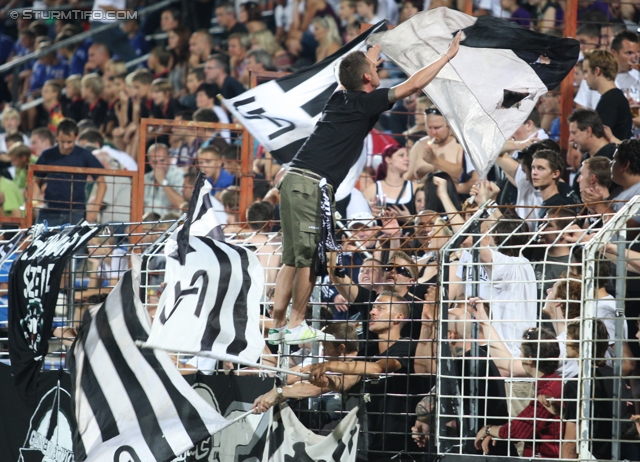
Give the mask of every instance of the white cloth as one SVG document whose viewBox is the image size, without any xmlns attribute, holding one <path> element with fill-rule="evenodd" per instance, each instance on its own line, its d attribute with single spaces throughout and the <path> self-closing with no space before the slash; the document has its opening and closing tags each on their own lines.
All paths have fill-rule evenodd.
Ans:
<svg viewBox="0 0 640 462">
<path fill-rule="evenodd" d="M 577 359 L 567 358 L 566 351 L 566 331 L 556 337 L 560 349 L 559 364 L 557 371 L 558 374 L 566 380 L 578 376 L 579 370 L 579 365 Z"/>
<path fill-rule="evenodd" d="M 350 219 L 357 214 L 366 213 L 371 213 L 371 209 L 368 202 L 362 192 L 356 188 L 352 188 L 350 201 L 347 207 L 347 218 Z"/>
<path fill-rule="evenodd" d="M 221 107 L 216 105 L 212 108 L 219 120 L 219 123 L 227 124 L 231 123 L 229 117 L 226 111 Z M 228 144 L 231 140 L 231 134 L 229 130 L 225 129 L 221 131 L 221 135 Z"/>
<path fill-rule="evenodd" d="M 600 299 L 596 300 L 596 316 L 605 326 L 607 330 L 609 338 L 609 347 L 604 357 L 611 358 L 615 358 L 614 346 L 616 337 L 617 339 L 615 326 L 616 318 L 616 302 L 613 296 L 608 295 Z M 628 338 L 628 327 L 625 317 L 622 318 L 623 334 L 622 339 L 627 340 Z M 608 361 L 608 365 L 612 366 L 612 364 Z"/>
<path fill-rule="evenodd" d="M 617 74 L 615 81 L 616 86 L 624 92 L 629 89 L 630 94 L 636 101 L 640 101 L 640 73 L 637 69 L 632 69 L 628 72 L 625 72 Z"/>
<path fill-rule="evenodd" d="M 223 205 L 212 193 L 210 197 L 212 206 L 215 212 L 216 217 L 220 225 L 226 225 L 228 222 L 228 218 Z"/>
<path fill-rule="evenodd" d="M 112 158 L 119 162 L 122 167 L 126 170 L 133 171 L 138 171 L 138 166 L 135 160 L 128 154 L 122 151 L 113 148 L 107 145 L 105 145 L 101 148 L 93 151 L 94 154 L 101 152 L 105 152 Z"/>
<path fill-rule="evenodd" d="M 112 7 L 119 11 L 126 10 L 126 0 L 95 0 L 93 6 L 92 11 L 99 11 L 103 12 L 107 11 L 102 7 Z M 109 19 L 105 17 L 102 17 L 99 22 L 104 23 L 109 23 L 116 22 L 118 19 Z M 93 23 L 93 17 L 91 21 Z"/>
<path fill-rule="evenodd" d="M 640 181 L 627 189 L 621 192 L 615 197 L 615 201 L 612 206 L 612 207 L 616 212 L 623 208 L 625 202 L 617 202 L 620 201 L 627 201 L 640 194 Z M 636 215 L 632 218 L 638 223 L 640 223 L 640 213 L 636 213 Z"/>
<path fill-rule="evenodd" d="M 457 277 L 464 281 L 466 281 L 464 285 L 464 293 L 466 298 L 473 297 L 473 286 L 475 284 L 473 277 L 473 265 L 471 252 L 464 250 L 461 254 L 456 272 Z M 478 271 L 477 296 L 487 301 L 491 296 L 491 288 L 489 284 L 489 278 L 486 270 L 483 265 L 479 264 Z"/>
<path fill-rule="evenodd" d="M 515 358 L 520 356 L 520 345 L 523 333 L 529 328 L 536 327 L 538 319 L 537 295 L 537 285 L 534 270 L 529 260 L 523 257 L 509 257 L 491 248 L 492 258 L 492 263 L 487 266 L 491 289 L 488 300 L 490 305 L 492 324 Z"/>
<path fill-rule="evenodd" d="M 349 195 L 353 190 L 363 171 L 367 157 L 368 152 L 365 145 L 356 163 L 351 167 L 346 176 L 335 192 L 334 197 L 334 201 L 340 201 Z"/>
<path fill-rule="evenodd" d="M 188 360 L 186 364 L 193 367 L 199 371 L 197 372 L 207 375 L 212 375 L 217 369 L 217 360 L 212 358 L 205 357 L 199 356 L 195 356 Z"/>
<path fill-rule="evenodd" d="M 477 8 L 486 10 L 491 12 L 492 15 L 499 18 L 505 18 L 507 19 L 511 17 L 511 13 L 503 9 L 502 8 L 500 0 L 474 0 L 474 6 Z"/>
<path fill-rule="evenodd" d="M 521 219 L 529 220 L 536 217 L 536 212 L 530 207 L 537 207 L 542 205 L 542 198 L 539 191 L 534 188 L 532 184 L 527 178 L 525 173 L 521 165 L 519 165 L 514 176 L 514 181 L 517 189 L 516 212 Z M 536 223 L 527 221 L 531 231 Z"/>
</svg>

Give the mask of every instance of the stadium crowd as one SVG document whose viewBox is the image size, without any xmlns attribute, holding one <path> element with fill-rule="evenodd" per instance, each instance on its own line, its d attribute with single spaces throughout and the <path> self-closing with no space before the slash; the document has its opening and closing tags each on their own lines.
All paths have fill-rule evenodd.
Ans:
<svg viewBox="0 0 640 462">
<path fill-rule="evenodd" d="M 367 398 L 368 426 L 362 444 L 370 460 L 414 460 L 417 455 L 434 453 L 437 402 L 445 401 L 446 433 L 465 453 L 575 459 L 580 411 L 577 407 L 581 325 L 586 300 L 595 301 L 592 404 L 591 435 L 612 435 L 612 407 L 596 403 L 622 397 L 620 439 L 622 458 L 640 460 L 637 441 L 640 428 L 640 313 L 636 245 L 628 245 L 626 293 L 616 293 L 617 246 L 603 246 L 596 268 L 594 293 L 585 292 L 581 245 L 640 191 L 640 92 L 638 10 L 633 3 L 580 2 L 578 38 L 582 53 L 575 70 L 575 110 L 569 118 L 570 148 L 564 157 L 560 151 L 559 91 L 549 91 L 503 149 L 487 180 L 480 181 L 473 165 L 440 112 L 426 96 L 413 95 L 399 100 L 380 118 L 367 145 L 367 162 L 357 185 L 336 203 L 342 260 L 330 252 L 328 270 L 321 283 L 321 320 L 309 309 L 306 319 L 327 325 L 319 334 L 324 361 L 312 365 L 311 342 L 294 346 L 289 365 L 310 374 L 309 382 L 289 379 L 255 401 L 255 409 L 261 413 L 282 400 L 320 396 L 321 413 L 305 412 L 304 400 L 295 405 L 309 428 L 332 429 L 346 410 Z M 188 2 L 121 25 L 113 34 L 64 48 L 21 67 L 16 88 L 7 74 L 0 92 L 6 103 L 1 115 L 0 154 L 0 198 L 5 216 L 22 217 L 24 208 L 28 164 L 137 170 L 141 118 L 207 122 L 233 122 L 216 97 L 237 97 L 251 85 L 251 72 L 293 71 L 318 63 L 357 36 L 362 26 L 387 18 L 393 26 L 422 10 L 443 6 L 462 9 L 462 2 L 403 0 L 277 0 L 272 11 L 257 2 Z M 175 221 L 187 208 L 199 170 L 213 185 L 212 201 L 230 242 L 254 247 L 266 270 L 267 288 L 273 288 L 281 265 L 279 184 L 288 170 L 260 146 L 254 147 L 254 200 L 243 217 L 238 216 L 240 138 L 230 131 L 193 131 L 175 128 L 150 135 L 145 154 L 144 222 Z M 37 174 L 37 220 L 52 225 L 81 221 L 127 223 L 132 196 L 129 184 L 92 175 L 87 189 L 57 175 Z M 1 64 L 72 37 L 92 25 L 63 20 L 35 21 L 22 18 L 5 22 L 0 41 Z M 564 15 L 560 1 L 481 0 L 474 3 L 474 15 L 490 14 L 559 37 Z M 127 265 L 123 250 L 89 258 L 90 289 L 113 284 Z M 406 77 L 386 61 L 377 71 L 383 86 L 392 86 Z M 438 398 L 435 376 L 446 375 L 462 400 Z M 611 439 L 593 440 L 589 451 L 599 460 L 611 459 Z M 95 0 L 94 8 L 126 10 L 125 0 Z M 473 218 L 475 228 L 464 241 L 451 243 L 452 236 Z M 636 213 L 628 222 L 627 241 L 635 243 L 640 218 Z M 264 305 L 265 336 L 272 325 L 269 293 Z M 160 256 L 151 269 L 158 287 L 163 280 Z M 269 345 L 263 360 L 272 363 L 280 345 Z M 0 11 L 0 19 L 12 8 L 27 5 L 11 0 Z M 98 249 L 117 244 L 107 237 L 92 243 Z M 33 107 L 20 112 L 8 103 L 13 99 Z M 479 217 L 477 207 L 491 200 L 496 204 Z M 130 67 L 126 61 L 148 54 L 147 60 Z M 439 322 L 449 330 L 443 335 L 436 328 Z M 438 359 L 448 356 L 455 359 L 449 364 Z M 624 300 L 623 314 L 615 300 Z M 450 244 L 453 252 L 438 253 Z"/>
</svg>

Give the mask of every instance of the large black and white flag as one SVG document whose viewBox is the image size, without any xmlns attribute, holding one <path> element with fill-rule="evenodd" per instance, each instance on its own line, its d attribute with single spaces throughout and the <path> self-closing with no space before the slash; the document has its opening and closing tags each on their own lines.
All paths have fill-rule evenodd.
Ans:
<svg viewBox="0 0 640 462">
<path fill-rule="evenodd" d="M 9 349 L 12 371 L 19 394 L 30 404 L 35 405 L 37 380 L 38 374 L 41 369 L 48 350 L 48 342 L 52 329 L 52 324 L 59 295 L 61 279 L 68 259 L 90 239 L 100 231 L 100 227 L 82 225 L 44 233 L 35 238 L 13 263 L 9 275 L 8 319 Z"/>
<path fill-rule="evenodd" d="M 138 296 L 140 280 L 140 259 L 135 253 L 132 257 L 132 269 L 127 271 L 102 305 L 92 307 L 88 310 L 69 357 L 69 368 L 72 375 L 72 399 L 77 426 L 74 442 L 75 460 L 112 461 L 170 461 L 230 423 L 206 403 L 184 379 L 167 353 L 163 351 L 137 348 L 136 341 L 146 341 L 150 328 L 150 319 Z"/>
<path fill-rule="evenodd" d="M 353 408 L 328 436 L 319 436 L 306 428 L 287 405 L 282 406 L 273 408 L 273 421 L 268 431 L 267 440 L 262 460 L 268 462 L 307 461 L 318 461 L 355 462 L 358 451 L 358 438 L 360 426 L 358 418 L 358 407 Z"/>
<path fill-rule="evenodd" d="M 213 239 L 207 231 L 212 226 L 202 223 L 212 209 L 201 215 L 203 199 L 199 198 L 189 212 L 184 226 L 173 234 L 166 242 L 164 251 L 166 259 L 165 288 L 160 299 L 152 330 L 145 347 L 158 348 L 176 352 L 209 352 L 221 360 L 257 362 L 264 347 L 264 340 L 259 328 L 260 306 L 264 283 L 264 270 L 258 258 L 249 249 L 229 244 Z M 193 194 L 208 195 L 207 188 L 204 186 Z M 198 181 L 199 186 L 205 179 L 201 175 Z"/>
<path fill-rule="evenodd" d="M 216 216 L 216 212 L 211 201 L 212 190 L 212 186 L 203 173 L 199 172 L 194 188 L 186 220 L 182 227 L 179 231 L 186 235 L 205 236 L 221 241 L 225 240 L 224 235 L 219 222 Z M 186 249 L 181 249 L 183 256 Z"/>
<path fill-rule="evenodd" d="M 459 52 L 440 72 L 424 91 L 441 111 L 471 159 L 480 177 L 484 178 L 504 144 L 526 119 L 534 108 L 539 97 L 549 90 L 555 89 L 576 64 L 580 50 L 578 41 L 554 37 L 525 29 L 514 23 L 489 16 L 474 17 L 446 8 L 437 8 L 413 16 L 392 30 L 371 36 L 366 42 L 370 45 L 380 44 L 383 53 L 409 75 L 440 58 L 447 50 L 456 33 L 462 29 L 463 38 Z"/>
<path fill-rule="evenodd" d="M 342 58 L 355 50 L 366 51 L 365 40 L 374 33 L 386 28 L 386 21 L 381 21 L 322 61 L 310 67 L 278 79 L 265 83 L 247 91 L 232 99 L 224 100 L 223 104 L 233 115 L 265 148 L 276 159 L 283 163 L 290 162 L 312 132 L 329 98 L 338 86 L 337 70 Z"/>
</svg>

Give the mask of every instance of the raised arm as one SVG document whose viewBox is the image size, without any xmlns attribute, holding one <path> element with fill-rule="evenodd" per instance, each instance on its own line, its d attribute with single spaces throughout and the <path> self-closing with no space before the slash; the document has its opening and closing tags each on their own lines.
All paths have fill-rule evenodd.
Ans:
<svg viewBox="0 0 640 462">
<path fill-rule="evenodd" d="M 327 271 L 328 270 L 331 282 L 342 296 L 350 303 L 352 303 L 356 300 L 359 290 L 357 285 L 350 277 L 345 274 L 342 276 L 335 274 L 336 265 L 337 253 L 333 252 L 328 253 L 329 258 Z"/>
<path fill-rule="evenodd" d="M 443 67 L 455 57 L 458 52 L 460 43 L 462 36 L 462 32 L 459 32 L 456 36 L 446 52 L 439 59 L 427 66 L 419 70 L 403 83 L 389 89 L 389 102 L 395 102 L 411 95 L 421 90 L 429 84 L 437 75 Z"/>
</svg>

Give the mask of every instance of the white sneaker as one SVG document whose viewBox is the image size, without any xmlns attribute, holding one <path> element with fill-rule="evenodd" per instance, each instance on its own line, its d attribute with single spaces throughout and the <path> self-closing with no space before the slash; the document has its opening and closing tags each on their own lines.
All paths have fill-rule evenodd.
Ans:
<svg viewBox="0 0 640 462">
<path fill-rule="evenodd" d="M 267 342 L 271 345 L 277 345 L 281 344 L 284 338 L 286 328 L 277 329 L 273 328 L 270 328 L 268 332 Z"/>
<path fill-rule="evenodd" d="M 335 337 L 322 331 L 309 326 L 304 320 L 298 329 L 297 327 L 293 332 L 289 329 L 287 329 L 284 335 L 284 342 L 289 345 L 296 345 L 310 342 L 321 341 L 331 341 L 335 340 Z"/>
</svg>

